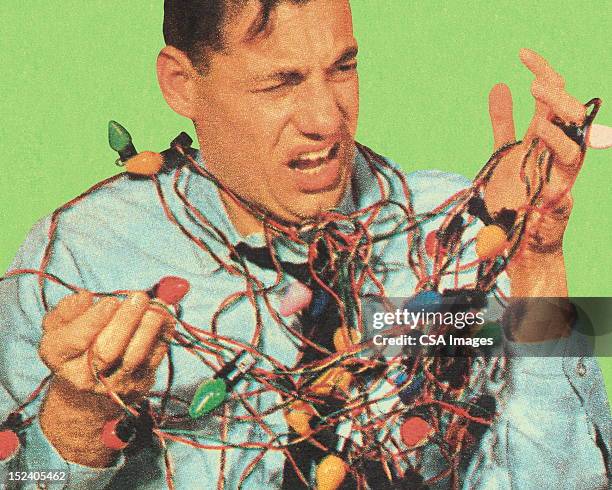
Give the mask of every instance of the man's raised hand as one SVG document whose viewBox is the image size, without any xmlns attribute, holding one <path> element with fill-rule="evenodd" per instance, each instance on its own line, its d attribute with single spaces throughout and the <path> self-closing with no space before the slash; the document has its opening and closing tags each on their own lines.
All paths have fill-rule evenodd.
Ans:
<svg viewBox="0 0 612 490">
<path fill-rule="evenodd" d="M 520 60 L 536 76 L 530 89 L 535 101 L 535 112 L 521 144 L 511 149 L 497 167 L 485 190 L 485 199 L 489 212 L 494 213 L 503 208 L 518 209 L 527 205 L 529 197 L 521 177 L 521 166 L 525 155 L 535 138 L 538 142 L 524 171 L 527 176 L 533 179 L 536 173 L 537 157 L 546 149 L 553 155 L 550 178 L 546 181 L 535 209 L 531 209 L 531 216 L 524 235 L 525 245 L 512 261 L 509 271 L 513 280 L 513 292 L 521 295 L 532 296 L 565 296 L 567 292 L 562 253 L 563 238 L 572 207 L 571 188 L 581 167 L 584 154 L 579 145 L 568 136 L 553 122 L 556 118 L 578 125 L 584 124 L 586 107 L 566 91 L 564 79 L 539 54 L 527 49 L 521 49 Z M 506 85 L 498 83 L 491 91 L 489 97 L 489 109 L 493 130 L 495 149 L 515 139 L 511 92 Z M 551 280 L 550 274 L 546 287 L 541 279 L 550 272 L 550 267 L 559 270 L 559 280 Z"/>
</svg>

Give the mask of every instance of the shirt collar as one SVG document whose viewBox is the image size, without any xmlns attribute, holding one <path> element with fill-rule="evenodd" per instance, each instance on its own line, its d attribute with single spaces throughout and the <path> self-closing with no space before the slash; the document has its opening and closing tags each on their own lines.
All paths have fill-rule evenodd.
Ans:
<svg viewBox="0 0 612 490">
<path fill-rule="evenodd" d="M 190 168 L 185 168 L 179 184 L 188 200 L 215 226 L 223 233 L 232 244 L 236 244 L 241 241 L 252 247 L 263 247 L 267 245 L 263 233 L 255 233 L 244 237 L 240 235 L 228 216 L 219 194 L 217 186 L 210 180 L 201 176 Z M 372 171 L 369 163 L 360 151 L 356 151 L 355 156 L 353 177 L 337 209 L 341 213 L 345 215 L 372 205 L 381 199 L 380 182 Z M 297 263 L 304 263 L 307 258 L 307 251 L 305 247 L 298 246 L 289 240 L 281 238 L 275 241 L 276 249 L 282 260 Z M 397 186 L 392 185 L 393 179 L 391 173 L 383 173 L 386 178 L 380 179 L 385 187 L 385 192 L 392 193 Z M 198 151 L 196 160 L 200 165 L 204 165 Z M 390 218 L 387 211 L 386 222 Z M 396 210 L 390 214 L 398 214 Z"/>
</svg>

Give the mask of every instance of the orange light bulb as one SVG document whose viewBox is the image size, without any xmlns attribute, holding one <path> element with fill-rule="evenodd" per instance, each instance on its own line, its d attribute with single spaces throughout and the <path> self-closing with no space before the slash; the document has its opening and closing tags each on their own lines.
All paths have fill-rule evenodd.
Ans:
<svg viewBox="0 0 612 490">
<path fill-rule="evenodd" d="M 337 390 L 343 393 L 347 393 L 353 381 L 353 375 L 345 369 L 340 367 L 335 367 L 329 369 L 314 382 L 311 387 L 312 391 L 316 394 L 326 396 Z"/>
<path fill-rule="evenodd" d="M 359 332 L 353 328 L 349 328 L 345 326 L 340 326 L 335 332 L 333 338 L 333 342 L 335 349 L 339 352 L 345 351 L 351 348 L 356 344 L 360 342 L 361 336 Z"/>
<path fill-rule="evenodd" d="M 500 227 L 496 225 L 489 225 L 482 228 L 478 233 L 476 237 L 476 254 L 481 259 L 488 259 L 493 258 L 501 254 L 507 245 L 507 237 L 505 231 Z"/>
<path fill-rule="evenodd" d="M 294 431 L 302 436 L 306 436 L 312 432 L 310 425 L 310 421 L 315 412 L 311 405 L 302 401 L 297 401 L 289 405 L 287 413 L 285 415 L 285 419 L 287 423 Z"/>
<path fill-rule="evenodd" d="M 317 466 L 315 473 L 316 485 L 317 490 L 334 490 L 338 489 L 344 480 L 348 471 L 346 463 L 338 456 L 331 454 L 324 458 Z"/>
<path fill-rule="evenodd" d="M 161 154 L 149 151 L 144 151 L 127 160 L 125 167 L 128 173 L 138 175 L 148 176 L 157 174 L 161 169 L 163 165 L 163 157 Z"/>
</svg>

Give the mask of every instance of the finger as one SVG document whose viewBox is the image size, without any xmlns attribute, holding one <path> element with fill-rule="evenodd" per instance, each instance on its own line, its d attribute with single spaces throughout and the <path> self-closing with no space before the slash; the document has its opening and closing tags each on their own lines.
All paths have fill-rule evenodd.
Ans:
<svg viewBox="0 0 612 490">
<path fill-rule="evenodd" d="M 159 342 L 153 351 L 149 359 L 149 368 L 155 370 L 159 365 L 167 354 L 169 346 L 164 342 Z"/>
<path fill-rule="evenodd" d="M 574 174 L 579 170 L 579 166 L 581 151 L 581 147 L 572 140 L 558 127 L 549 121 L 541 119 L 539 119 L 534 130 L 535 134 L 542 139 L 550 150 L 555 154 L 556 158 L 555 164 L 560 163 L 568 173 Z"/>
<path fill-rule="evenodd" d="M 565 87 L 565 82 L 562 76 L 557 73 L 542 56 L 531 50 L 524 48 L 520 50 L 519 56 L 523 64 L 538 78 L 544 79 L 553 85 L 561 89 Z"/>
<path fill-rule="evenodd" d="M 51 311 L 46 314 L 43 320 L 43 331 L 53 330 L 74 320 L 85 312 L 93 303 L 93 293 L 86 291 L 83 291 L 64 297 Z"/>
<path fill-rule="evenodd" d="M 111 385 L 113 391 L 121 396 L 126 400 L 126 398 L 137 399 L 147 394 L 150 390 L 155 381 L 156 371 L 159 365 L 167 354 L 168 348 L 167 344 L 159 342 L 149 354 L 148 359 L 135 370 L 131 372 L 124 371 L 123 367 L 114 372 L 107 378 L 107 382 Z M 96 387 L 96 391 L 100 393 L 107 393 L 107 389 L 99 383 Z"/>
<path fill-rule="evenodd" d="M 489 112 L 492 125 L 494 140 L 494 148 L 496 149 L 507 143 L 515 140 L 515 129 L 513 117 L 513 105 L 511 91 L 505 84 L 499 83 L 492 88 L 489 94 Z"/>
<path fill-rule="evenodd" d="M 131 339 L 123 357 L 121 369 L 128 372 L 132 372 L 144 364 L 146 359 L 150 356 L 154 346 L 158 343 L 165 326 L 169 320 L 169 315 L 161 310 L 149 309 L 143 316 L 138 328 Z"/>
<path fill-rule="evenodd" d="M 554 86 L 562 90 L 565 85 L 565 81 L 548 63 L 542 56 L 531 50 L 524 48 L 520 50 L 519 56 L 524 65 L 538 78 L 545 81 L 550 85 Z M 549 119 L 551 115 L 549 106 L 536 98 L 535 109 L 535 115 L 526 133 L 525 139 L 531 139 L 534 134 L 534 130 L 537 125 L 539 119 Z"/>
<path fill-rule="evenodd" d="M 535 99 L 547 105 L 553 113 L 565 121 L 581 125 L 583 123 L 586 112 L 585 106 L 572 96 L 566 93 L 563 89 L 548 83 L 540 79 L 536 79 L 532 84 L 531 92 Z"/>
<path fill-rule="evenodd" d="M 110 320 L 119 306 L 119 301 L 111 296 L 100 300 L 71 322 L 53 330 L 52 334 L 46 333 L 41 342 L 40 353 L 41 357 L 53 365 L 75 357 L 81 354 L 88 348 L 95 337 Z"/>
<path fill-rule="evenodd" d="M 107 367 L 115 363 L 121 356 L 127 347 L 132 336 L 139 324 L 149 304 L 149 297 L 143 292 L 136 292 L 130 294 L 127 299 L 123 301 L 113 317 L 99 334 L 96 339 L 93 346 L 93 353 L 98 367 L 103 368 Z"/>
</svg>

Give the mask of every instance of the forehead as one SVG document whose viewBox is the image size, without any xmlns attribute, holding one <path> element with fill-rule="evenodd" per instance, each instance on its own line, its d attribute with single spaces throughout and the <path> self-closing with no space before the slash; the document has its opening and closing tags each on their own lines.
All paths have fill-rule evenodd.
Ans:
<svg viewBox="0 0 612 490">
<path fill-rule="evenodd" d="M 225 39 L 227 47 L 223 56 L 227 58 L 234 58 L 242 63 L 245 71 L 261 69 L 265 67 L 272 68 L 276 66 L 282 67 L 289 63 L 318 64 L 333 62 L 338 55 L 355 44 L 349 0 L 311 0 L 303 4 L 295 4 L 289 1 L 281 1 L 273 11 L 265 30 L 254 37 L 249 36 L 249 30 L 259 19 L 261 6 L 259 0 L 250 0 L 243 9 L 232 17 L 225 29 Z"/>
</svg>

